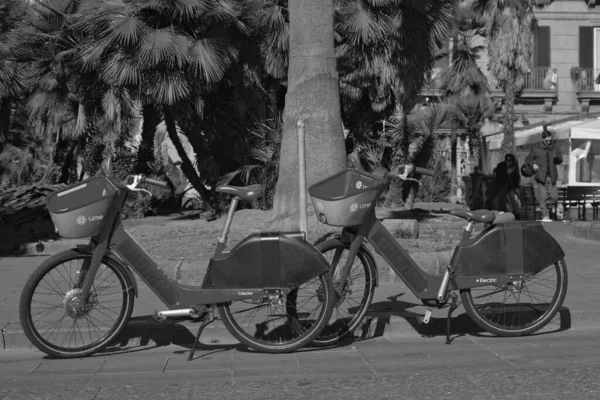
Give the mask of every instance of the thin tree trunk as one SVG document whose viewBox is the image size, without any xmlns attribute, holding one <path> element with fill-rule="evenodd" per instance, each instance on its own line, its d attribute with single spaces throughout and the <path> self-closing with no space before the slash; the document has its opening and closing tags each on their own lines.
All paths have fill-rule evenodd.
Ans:
<svg viewBox="0 0 600 400">
<path fill-rule="evenodd" d="M 288 77 L 288 90 L 286 94 L 279 174 L 274 199 L 274 218 L 283 217 L 298 211 L 298 168 L 297 145 L 297 120 L 302 119 L 305 124 L 306 164 L 307 185 L 310 185 L 345 168 L 346 158 L 339 97 L 339 84 L 334 47 L 334 0 L 289 0 L 290 29 L 290 59 Z"/>
<path fill-rule="evenodd" d="M 11 103 L 8 99 L 0 100 L 0 151 L 3 151 L 4 144 L 8 142 L 10 133 L 9 132 L 10 128 L 11 108 Z"/>
<path fill-rule="evenodd" d="M 451 203 L 457 204 L 458 199 L 458 183 L 457 158 L 457 132 L 456 123 L 453 123 L 451 130 Z"/>
<path fill-rule="evenodd" d="M 74 140 L 66 156 L 61 169 L 61 173 L 60 182 L 63 183 L 68 183 L 70 176 L 70 168 L 74 160 L 74 155 L 78 144 L 76 140 Z"/>
<path fill-rule="evenodd" d="M 169 137 L 175 148 L 182 162 L 181 168 L 190 183 L 199 194 L 209 209 L 208 211 L 214 212 L 215 210 L 214 204 L 208 191 L 204 186 L 194 167 L 192 162 L 187 155 L 178 135 L 175 119 L 172 112 L 168 106 L 164 106 L 163 111 L 167 130 Z"/>
<path fill-rule="evenodd" d="M 502 149 L 503 155 L 510 153 L 514 153 L 514 117 L 515 99 L 515 95 L 514 72 L 513 75 L 513 79 L 509 79 L 506 85 L 505 92 L 506 116 L 504 130 L 503 142 Z"/>
<path fill-rule="evenodd" d="M 143 106 L 142 113 L 143 118 L 140 144 L 136 164 L 136 171 L 143 173 L 149 173 L 149 168 L 148 163 L 154 161 L 154 144 L 156 128 L 161 123 L 161 118 L 159 110 L 157 109 L 155 105 L 150 103 Z"/>
<path fill-rule="evenodd" d="M 268 78 L 267 83 L 267 98 L 266 117 L 268 126 L 272 129 L 276 128 L 281 111 L 279 101 L 279 95 L 280 85 L 278 81 L 272 78 Z"/>
</svg>

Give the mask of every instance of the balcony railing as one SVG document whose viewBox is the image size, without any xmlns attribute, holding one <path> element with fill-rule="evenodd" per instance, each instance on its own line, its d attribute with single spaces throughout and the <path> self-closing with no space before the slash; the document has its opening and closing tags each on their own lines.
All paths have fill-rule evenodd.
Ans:
<svg viewBox="0 0 600 400">
<path fill-rule="evenodd" d="M 600 92 L 600 69 L 595 69 L 581 68 L 579 77 L 574 77 L 574 82 L 576 91 L 581 92 Z"/>
<path fill-rule="evenodd" d="M 554 68 L 533 68 L 529 73 L 525 75 L 524 80 L 524 90 L 549 91 L 558 91 L 558 81 L 557 70 Z"/>
<path fill-rule="evenodd" d="M 557 69 L 553 68 L 532 68 L 524 77 L 523 92 L 529 91 L 552 92 L 558 92 L 558 80 Z M 492 89 L 496 91 L 502 90 L 498 86 L 493 77 L 490 78 Z"/>
</svg>

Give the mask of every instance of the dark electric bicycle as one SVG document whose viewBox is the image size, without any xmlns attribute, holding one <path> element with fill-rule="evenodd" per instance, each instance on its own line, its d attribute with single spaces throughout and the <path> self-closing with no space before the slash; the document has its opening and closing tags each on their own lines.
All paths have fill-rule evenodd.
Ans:
<svg viewBox="0 0 600 400">
<path fill-rule="evenodd" d="M 166 183 L 137 175 L 129 186 L 104 176 L 95 177 L 54 193 L 48 197 L 48 208 L 60 236 L 72 238 L 91 237 L 90 243 L 52 256 L 37 268 L 26 283 L 20 299 L 20 318 L 23 330 L 35 347 L 52 356 L 67 358 L 88 356 L 101 350 L 111 343 L 127 325 L 138 290 L 132 269 L 170 310 L 157 312 L 156 317 L 161 320 L 178 317 L 197 319 L 202 321 L 188 359 L 192 360 L 195 347 L 203 328 L 214 319 L 214 307 L 218 308 L 223 323 L 230 333 L 245 345 L 259 351 L 273 353 L 291 352 L 310 343 L 326 325 L 334 306 L 334 291 L 328 264 L 319 251 L 306 242 L 304 232 L 252 234 L 241 241 L 230 251 L 225 250 L 227 237 L 238 201 L 256 199 L 263 195 L 263 187 L 258 184 L 246 187 L 222 186 L 216 190 L 233 196 L 222 233 L 218 240 L 214 257 L 210 261 L 201 287 L 180 284 L 168 276 L 124 230 L 120 215 L 129 191 L 145 191 L 136 187 L 142 183 L 166 187 Z"/>
<path fill-rule="evenodd" d="M 378 279 L 375 259 L 363 242 L 368 241 L 416 296 L 428 307 L 419 322 L 428 323 L 433 307 L 444 308 L 450 300 L 447 322 L 446 343 L 450 343 L 450 328 L 451 314 L 459 305 L 457 290 L 467 313 L 481 329 L 499 336 L 519 336 L 531 334 L 549 323 L 562 305 L 567 291 L 567 270 L 562 249 L 553 237 L 545 231 L 541 222 L 515 222 L 513 214 L 505 213 L 499 216 L 488 210 L 454 210 L 451 214 L 468 220 L 462 239 L 456 248 L 450 263 L 439 275 L 432 275 L 422 270 L 375 216 L 374 208 L 377 200 L 393 179 L 419 181 L 412 177 L 414 172 L 433 176 L 433 171 L 408 165 L 399 167 L 382 177 L 365 172 L 362 168 L 344 170 L 311 186 L 309 192 L 319 221 L 326 224 L 343 227 L 341 234 L 316 246 L 330 262 L 337 297 L 332 319 L 313 344 L 319 346 L 333 345 L 360 325 L 370 306 Z M 475 223 L 485 223 L 485 228 L 477 237 L 472 237 Z"/>
</svg>

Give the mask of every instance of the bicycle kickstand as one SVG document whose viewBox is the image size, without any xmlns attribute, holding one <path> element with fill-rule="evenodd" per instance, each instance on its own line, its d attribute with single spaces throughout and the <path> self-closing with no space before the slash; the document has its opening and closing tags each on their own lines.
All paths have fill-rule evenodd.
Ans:
<svg viewBox="0 0 600 400">
<path fill-rule="evenodd" d="M 452 301 L 452 302 L 449 309 L 447 317 L 446 336 L 446 344 L 451 344 L 450 336 L 451 332 L 451 315 L 455 309 L 459 307 L 460 303 L 458 299 L 458 295 L 456 293 L 452 292 L 449 296 Z"/>
<path fill-rule="evenodd" d="M 206 311 L 201 318 L 202 322 L 201 326 L 199 328 L 197 333 L 189 355 L 187 359 L 187 361 L 191 361 L 194 359 L 194 355 L 197 343 L 198 343 L 200 336 L 205 327 L 207 326 L 215 320 L 214 313 L 213 311 Z"/>
</svg>

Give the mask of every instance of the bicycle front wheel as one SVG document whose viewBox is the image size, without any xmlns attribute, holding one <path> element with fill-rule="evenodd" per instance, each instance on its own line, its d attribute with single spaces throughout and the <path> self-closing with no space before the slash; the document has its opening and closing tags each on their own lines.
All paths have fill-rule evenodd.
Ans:
<svg viewBox="0 0 600 400">
<path fill-rule="evenodd" d="M 481 329 L 498 336 L 522 336 L 531 334 L 542 328 L 552 320 L 562 304 L 566 295 L 568 282 L 566 262 L 562 258 L 560 261 L 550 266 L 528 279 L 513 281 L 501 286 L 488 286 L 461 290 L 461 296 L 466 312 Z"/>
<path fill-rule="evenodd" d="M 341 296 L 336 291 L 336 303 L 330 320 L 319 336 L 313 342 L 313 346 L 329 346 L 337 344 L 341 339 L 353 333 L 362 322 L 373 299 L 376 282 L 376 265 L 366 250 L 361 247 L 358 252 L 352 264 L 344 286 L 341 291 Z M 323 242 L 316 246 L 323 255 L 330 265 L 335 287 L 339 286 L 340 273 L 347 260 L 351 245 L 335 239 Z"/>
<path fill-rule="evenodd" d="M 321 331 L 325 326 L 330 317 L 334 304 L 334 291 L 330 273 L 327 272 L 290 291 L 287 295 L 267 296 L 257 303 L 249 300 L 218 304 L 218 310 L 224 325 L 235 338 L 245 345 L 258 351 L 270 353 L 279 353 L 292 352 L 310 343 Z"/>
<path fill-rule="evenodd" d="M 122 266 L 105 256 L 97 272 L 87 302 L 81 298 L 81 289 L 78 285 L 80 274 L 85 273 L 82 269 L 85 262 L 91 259 L 92 254 L 83 254 L 75 250 L 67 250 L 48 259 L 35 270 L 26 283 L 21 295 L 19 308 L 21 325 L 27 337 L 36 348 L 51 356 L 62 358 L 71 358 L 88 356 L 101 350 L 117 337 L 126 326 L 132 312 L 134 300 L 133 284 Z"/>
</svg>

